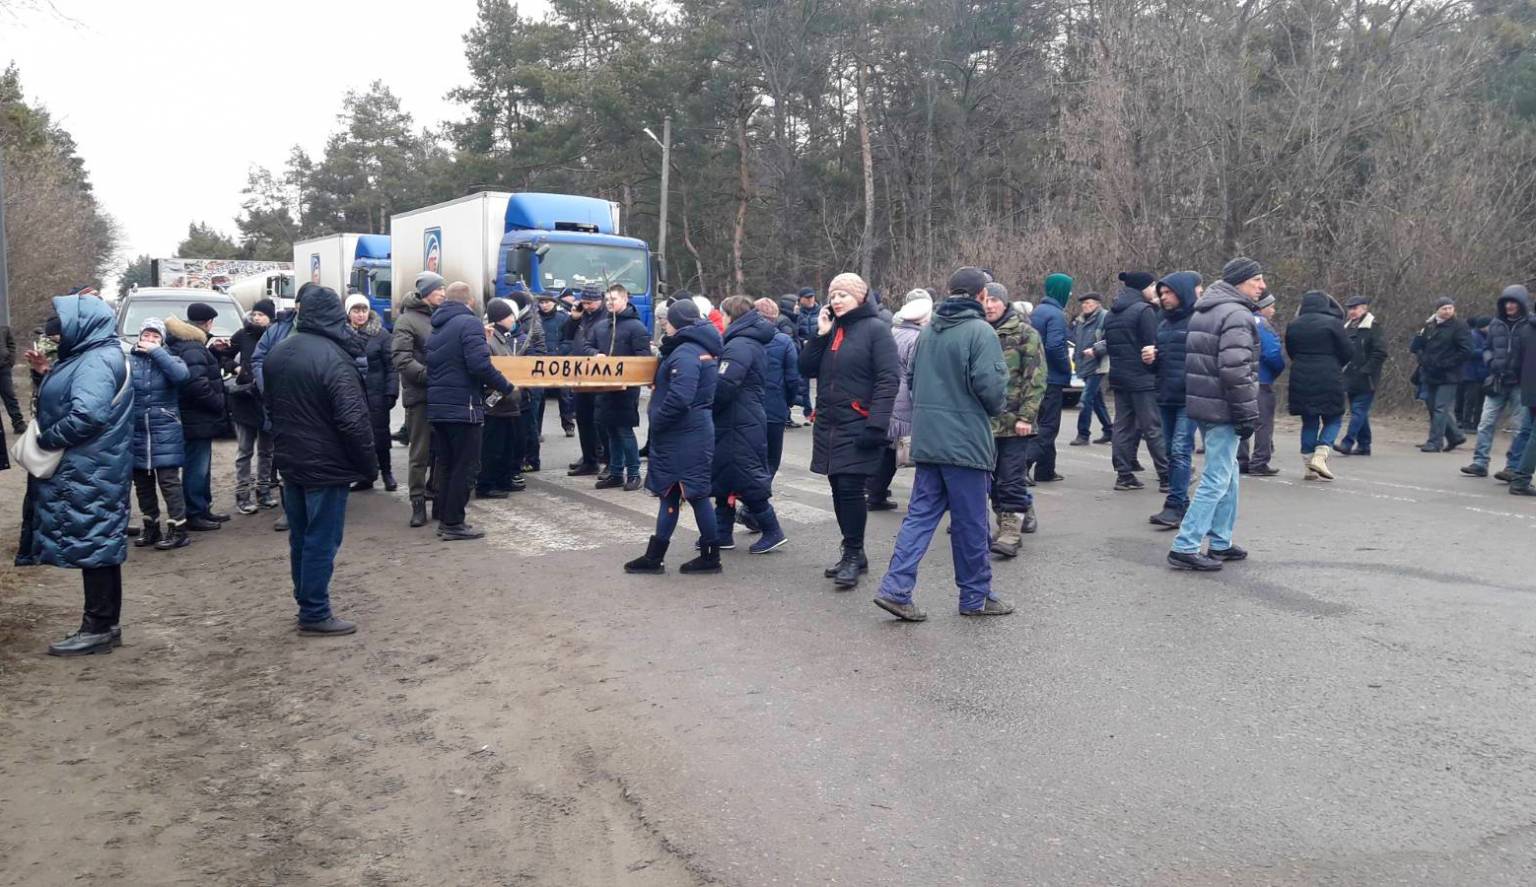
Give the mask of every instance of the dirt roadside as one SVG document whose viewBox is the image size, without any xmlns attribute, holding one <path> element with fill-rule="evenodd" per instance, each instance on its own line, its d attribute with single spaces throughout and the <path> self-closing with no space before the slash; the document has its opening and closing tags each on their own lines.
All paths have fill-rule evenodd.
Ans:
<svg viewBox="0 0 1536 887">
<path fill-rule="evenodd" d="M 339 611 L 364 623 L 353 639 L 301 639 L 292 630 L 285 536 L 270 531 L 271 512 L 247 518 L 178 552 L 131 555 L 126 571 L 125 646 L 111 655 L 59 661 L 38 654 L 79 616 L 78 573 L 49 569 L 11 569 L 23 477 L 0 472 L 0 550 L 6 566 L 0 567 L 0 884 L 525 884 L 686 885 L 712 882 L 647 824 L 643 803 L 604 767 L 611 728 L 584 716 L 609 664 L 602 651 L 590 649 L 545 590 L 584 581 L 581 564 L 548 557 L 526 560 L 504 553 L 454 551 L 405 525 L 403 512 L 380 494 L 354 497 L 334 592 Z M 215 462 L 227 474 L 230 456 L 225 444 Z M 648 729 L 636 721 L 627 742 Z"/>
</svg>

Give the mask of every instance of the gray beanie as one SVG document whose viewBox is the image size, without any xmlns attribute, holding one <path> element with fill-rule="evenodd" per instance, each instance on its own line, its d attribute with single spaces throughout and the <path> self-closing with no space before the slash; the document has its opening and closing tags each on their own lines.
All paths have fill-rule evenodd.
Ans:
<svg viewBox="0 0 1536 887">
<path fill-rule="evenodd" d="M 437 273 L 429 271 L 422 271 L 415 277 L 415 293 L 424 299 L 434 291 L 445 286 L 445 279 Z"/>
<path fill-rule="evenodd" d="M 1253 259 L 1243 256 L 1239 256 L 1229 261 L 1223 268 L 1221 274 L 1222 279 L 1230 285 L 1237 286 L 1263 273 L 1260 264 Z"/>
<path fill-rule="evenodd" d="M 1009 300 L 1009 294 L 1006 286 L 996 281 L 986 283 L 983 289 L 984 295 L 993 299 L 1007 303 Z"/>
<path fill-rule="evenodd" d="M 691 299 L 677 299 L 668 307 L 666 317 L 667 321 L 676 331 L 699 320 L 701 316 L 698 305 Z"/>
<path fill-rule="evenodd" d="M 158 318 L 151 317 L 145 319 L 141 325 L 139 332 L 140 334 L 147 330 L 152 330 L 158 333 L 163 341 L 166 336 L 166 328 L 164 322 Z"/>
<path fill-rule="evenodd" d="M 1452 306 L 1456 304 L 1455 300 L 1449 296 L 1442 296 L 1435 301 L 1434 308 L 1437 310 L 1443 307 Z"/>
</svg>

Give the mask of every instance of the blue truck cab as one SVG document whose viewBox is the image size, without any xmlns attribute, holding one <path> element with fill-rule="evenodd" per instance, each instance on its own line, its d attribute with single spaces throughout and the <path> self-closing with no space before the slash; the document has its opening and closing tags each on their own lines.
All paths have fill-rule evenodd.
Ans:
<svg viewBox="0 0 1536 887">
<path fill-rule="evenodd" d="M 542 293 L 558 294 L 565 288 L 605 290 L 614 283 L 623 284 L 647 329 L 654 330 L 651 261 L 648 246 L 643 240 L 616 235 L 617 207 L 611 201 L 581 196 L 539 193 L 511 194 L 505 214 L 505 231 L 497 257 L 496 296 L 507 297 L 519 283 L 535 296 Z"/>
<path fill-rule="evenodd" d="M 351 269 L 350 285 L 369 298 L 372 309 L 379 314 L 387 328 L 392 328 L 391 238 L 387 235 L 367 234 L 358 236 Z"/>
</svg>

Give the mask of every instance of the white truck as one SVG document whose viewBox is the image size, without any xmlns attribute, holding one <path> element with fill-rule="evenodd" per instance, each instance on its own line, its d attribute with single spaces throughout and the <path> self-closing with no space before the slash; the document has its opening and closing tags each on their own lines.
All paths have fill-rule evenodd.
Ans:
<svg viewBox="0 0 1536 887">
<path fill-rule="evenodd" d="M 389 324 L 392 316 L 391 275 L 391 238 L 383 235 L 347 233 L 339 233 L 295 242 L 294 247 L 294 268 L 300 282 L 312 282 L 331 289 L 344 299 L 350 287 L 369 297 L 375 311 Z"/>
<path fill-rule="evenodd" d="M 225 290 L 237 300 L 244 310 L 250 311 L 258 300 L 265 298 L 272 299 L 280 311 L 293 307 L 293 297 L 296 290 L 293 270 L 273 270 L 237 279 Z"/>
</svg>

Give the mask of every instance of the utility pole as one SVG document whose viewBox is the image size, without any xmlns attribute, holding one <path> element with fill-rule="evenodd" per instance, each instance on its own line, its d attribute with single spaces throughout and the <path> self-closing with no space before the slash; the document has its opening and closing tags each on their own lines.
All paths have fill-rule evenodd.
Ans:
<svg viewBox="0 0 1536 887">
<path fill-rule="evenodd" d="M 3 145 L 0 145 L 0 326 L 10 326 L 10 314 L 8 296 L 8 272 L 5 215 L 5 201 L 4 152 Z"/>
<path fill-rule="evenodd" d="M 671 117 L 666 115 L 663 122 L 661 189 L 659 211 L 659 225 L 657 257 L 661 276 L 661 284 L 665 287 L 667 280 L 666 247 L 668 228 L 669 181 L 670 163 Z M 662 287 L 658 286 L 658 294 Z"/>
</svg>

